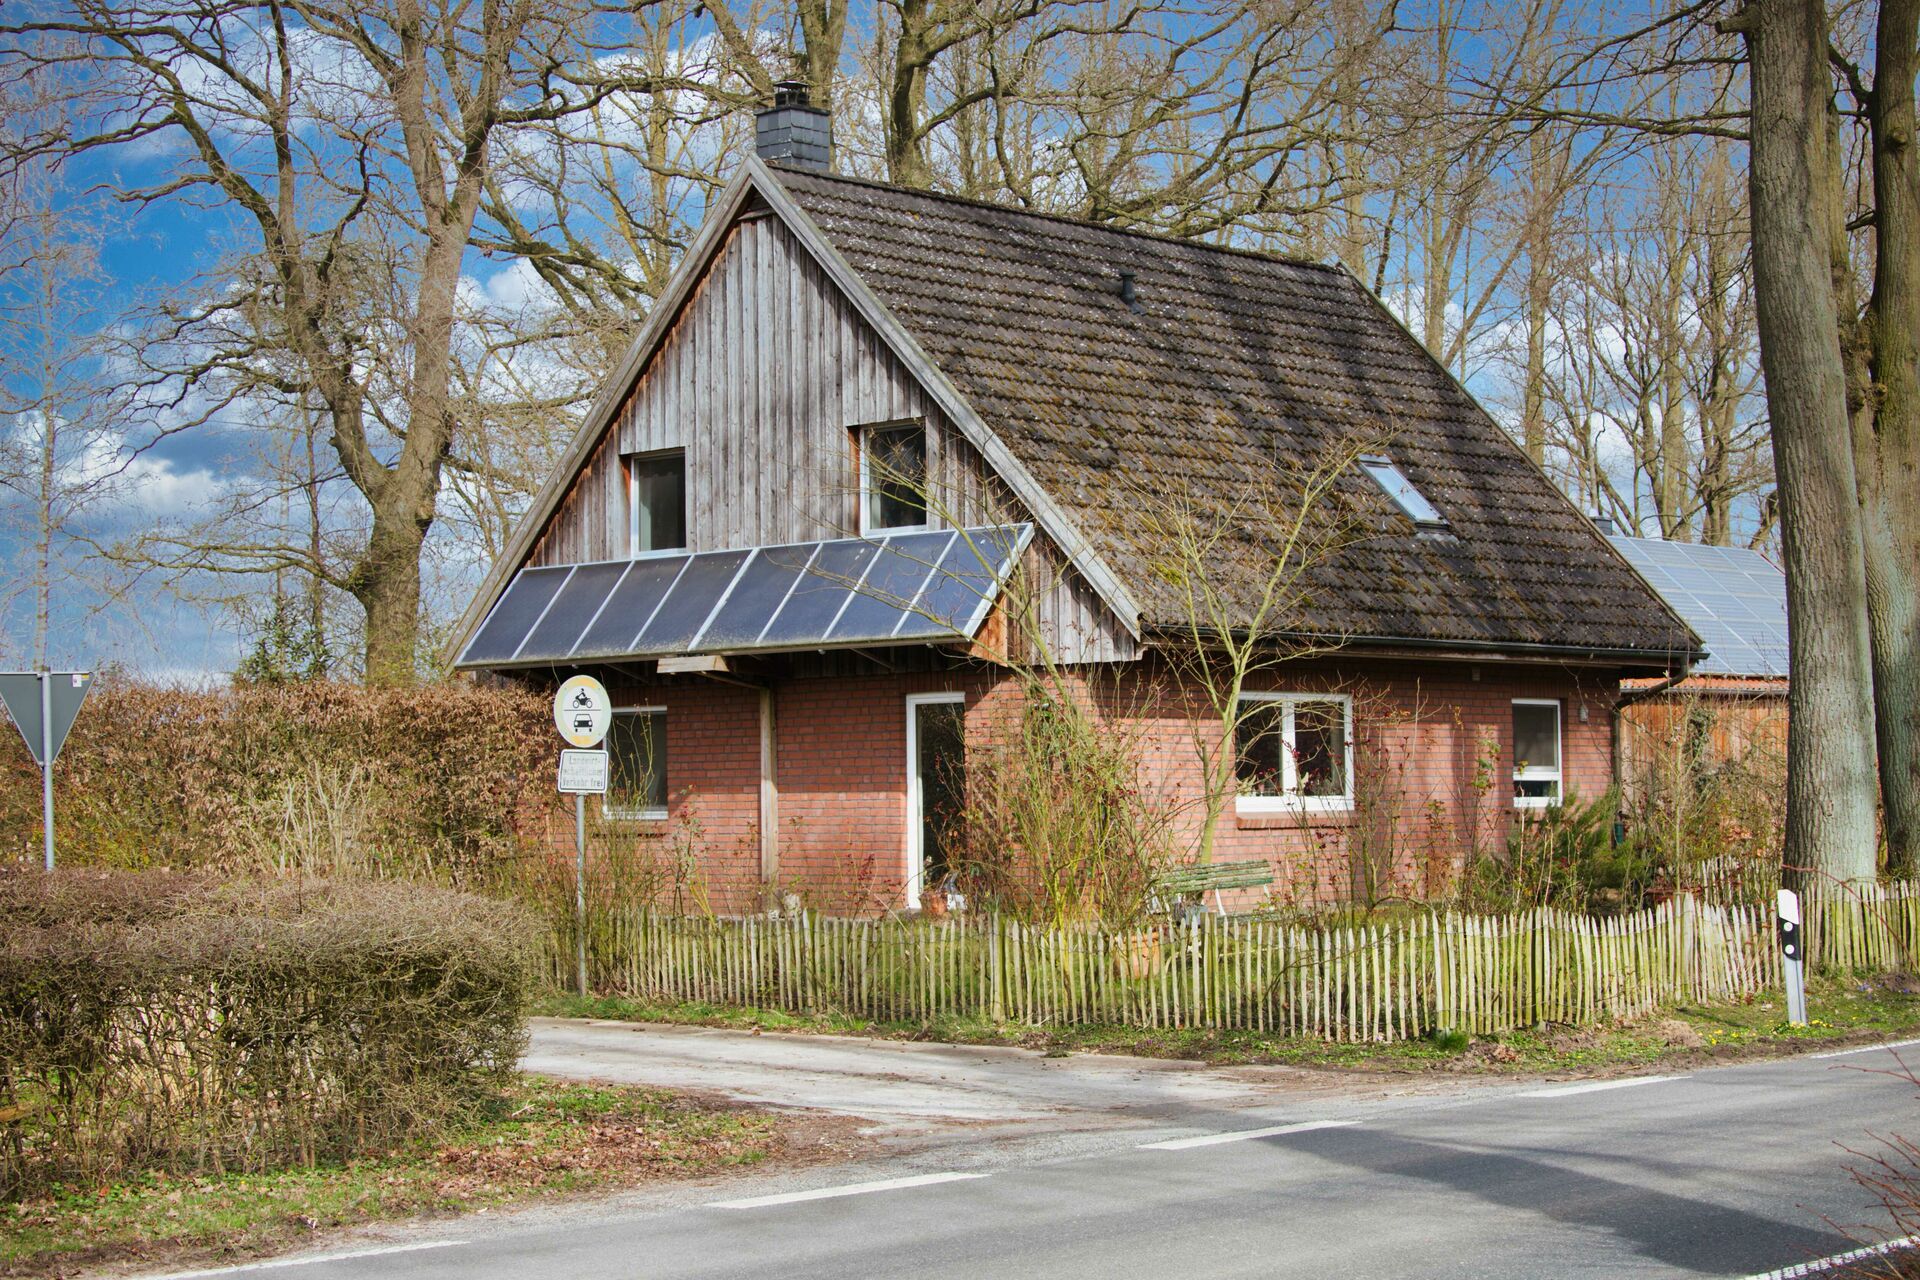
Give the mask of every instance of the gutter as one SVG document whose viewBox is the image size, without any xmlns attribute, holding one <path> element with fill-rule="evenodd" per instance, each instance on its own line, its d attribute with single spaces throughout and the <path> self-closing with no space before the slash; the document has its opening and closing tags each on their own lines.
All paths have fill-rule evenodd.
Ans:
<svg viewBox="0 0 1920 1280">
<path fill-rule="evenodd" d="M 1443 659 L 1450 653 L 1465 661 L 1514 656 L 1569 662 L 1612 663 L 1670 669 L 1676 653 L 1637 649 L 1578 646 L 1486 640 L 1453 640 L 1418 637 L 1361 636 L 1295 632 L 1273 632 L 1273 637 L 1328 645 L 1330 652 L 1356 649 L 1436 651 Z M 1185 641 L 1195 633 L 1185 626 L 1150 626 L 1149 632 L 1156 637 Z M 1703 655 L 1705 650 L 1696 647 L 1682 652 L 1683 669 Z M 1218 628 L 1203 628 L 1201 634 L 1218 633 Z"/>
</svg>

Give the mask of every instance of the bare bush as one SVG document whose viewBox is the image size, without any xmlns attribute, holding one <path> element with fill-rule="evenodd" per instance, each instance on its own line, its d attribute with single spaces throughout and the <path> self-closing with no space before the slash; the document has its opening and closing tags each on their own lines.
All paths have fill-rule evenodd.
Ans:
<svg viewBox="0 0 1920 1280">
<path fill-rule="evenodd" d="M 102 867 L 160 868 L 228 875 L 272 871 L 419 878 L 468 887 L 488 882 L 502 861 L 520 853 L 527 829 L 553 806 L 549 709 L 544 695 L 516 689 L 452 685 L 370 690 L 332 682 L 190 691 L 108 679 L 93 693 L 59 760 L 58 835 L 63 861 Z M 21 849 L 37 840 L 38 774 L 22 751 L 0 768 L 0 827 Z"/>
<path fill-rule="evenodd" d="M 459 1118 L 505 1080 L 523 1047 L 525 1018 L 538 977 L 531 921 L 516 907 L 459 893 L 413 885 L 287 880 L 220 883 L 175 874 L 66 871 L 56 875 L 0 871 L 0 1197 L 18 1197 L 63 1181 L 94 1184 L 135 1170 L 258 1171 L 381 1150 Z"/>
</svg>

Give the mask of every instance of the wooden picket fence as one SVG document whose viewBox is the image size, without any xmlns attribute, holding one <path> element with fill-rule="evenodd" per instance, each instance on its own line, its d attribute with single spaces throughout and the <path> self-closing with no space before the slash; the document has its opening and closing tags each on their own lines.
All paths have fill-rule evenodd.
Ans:
<svg viewBox="0 0 1920 1280">
<path fill-rule="evenodd" d="M 1588 1024 L 1686 1001 L 1723 1001 L 1778 988 L 1782 977 L 1770 908 L 1713 905 L 1688 896 L 1627 916 L 1601 919 L 1546 908 L 1500 917 L 1429 912 L 1386 923 L 1313 927 L 1260 917 L 1211 917 L 1126 930 L 1032 928 L 998 915 L 942 920 L 670 916 L 639 910 L 617 914 L 594 931 L 589 975 L 596 987 L 638 997 L 920 1021 L 953 1015 L 1037 1025 L 1104 1024 L 1156 1028 L 1246 1029 L 1350 1041 L 1399 1041 L 1449 1027 L 1481 1035 L 1540 1022 Z M 1920 884 L 1810 894 L 1806 906 L 1808 955 L 1815 967 L 1880 970 L 1906 967 L 1920 936 Z M 553 936 L 554 980 L 565 985 L 572 978 L 572 933 L 562 926 Z"/>
</svg>

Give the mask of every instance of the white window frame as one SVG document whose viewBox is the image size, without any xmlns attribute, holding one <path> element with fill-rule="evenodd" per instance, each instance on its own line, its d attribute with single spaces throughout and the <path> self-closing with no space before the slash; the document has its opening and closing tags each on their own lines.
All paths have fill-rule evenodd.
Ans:
<svg viewBox="0 0 1920 1280">
<path fill-rule="evenodd" d="M 1560 699 L 1516 698 L 1511 700 L 1513 706 L 1541 706 L 1553 708 L 1555 713 L 1556 766 L 1551 769 L 1530 765 L 1524 769 L 1520 768 L 1516 749 L 1513 773 L 1514 787 L 1514 806 L 1519 809 L 1545 809 L 1559 806 L 1564 796 L 1565 713 Z M 1533 797 L 1519 795 L 1518 784 L 1522 782 L 1553 782 L 1554 795 Z"/>
<path fill-rule="evenodd" d="M 930 505 L 925 502 L 927 495 L 923 494 L 923 519 L 918 524 L 880 526 L 870 523 L 871 478 L 869 464 L 870 454 L 869 439 L 872 433 L 913 428 L 921 430 L 925 462 L 929 475 L 933 466 L 932 437 L 923 419 L 916 418 L 869 424 L 856 428 L 858 463 L 857 525 L 860 536 L 921 532 L 934 529 Z"/>
<path fill-rule="evenodd" d="M 669 818 L 670 795 L 667 805 L 655 807 L 626 807 L 610 803 L 604 793 L 600 799 L 601 817 L 606 820 L 635 821 L 659 821 Z M 663 705 L 639 705 L 612 708 L 612 716 L 648 714 L 657 713 L 662 716 L 662 728 L 664 732 L 668 708 Z M 612 763 L 610 758 L 608 762 L 610 774 Z"/>
<path fill-rule="evenodd" d="M 1239 695 L 1239 702 L 1275 702 L 1283 705 L 1282 740 L 1286 747 L 1282 762 L 1284 779 L 1283 794 L 1275 796 L 1235 794 L 1235 812 L 1241 814 L 1298 814 L 1351 812 L 1354 807 L 1354 738 L 1352 697 L 1344 693 L 1284 692 L 1244 692 Z M 1307 796 L 1298 793 L 1297 760 L 1295 756 L 1296 727 L 1295 716 L 1298 705 L 1304 703 L 1336 703 L 1342 706 L 1344 730 L 1343 794 L 1336 796 Z M 1245 720 L 1237 717 L 1232 740 L 1226 745 L 1235 755 L 1237 779 L 1238 734 Z"/>
<path fill-rule="evenodd" d="M 905 896 L 907 909 L 919 909 L 924 888 L 923 823 L 921 819 L 921 792 L 918 763 L 918 708 L 925 705 L 958 704 L 964 709 L 966 697 L 964 691 L 906 694 L 906 785 Z"/>
<path fill-rule="evenodd" d="M 686 554 L 689 549 L 685 544 L 690 540 L 688 532 L 688 505 L 686 499 L 687 469 L 686 450 L 669 448 L 621 454 L 621 462 L 626 503 L 627 545 L 628 559 L 651 558 Z M 638 550 L 639 535 L 638 484 L 633 464 L 639 461 L 677 455 L 681 461 L 682 479 L 682 547 Z"/>
</svg>

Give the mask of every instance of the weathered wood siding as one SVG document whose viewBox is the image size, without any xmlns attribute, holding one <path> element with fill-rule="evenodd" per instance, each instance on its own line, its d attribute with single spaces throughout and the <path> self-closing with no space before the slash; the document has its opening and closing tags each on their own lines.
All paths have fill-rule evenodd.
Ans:
<svg viewBox="0 0 1920 1280">
<path fill-rule="evenodd" d="M 981 458 L 777 217 L 750 213 L 734 224 L 648 366 L 642 370 L 605 436 L 535 544 L 529 563 L 548 564 L 624 558 L 628 551 L 623 454 L 682 449 L 687 453 L 687 545 L 700 551 L 849 536 L 857 531 L 858 474 L 854 428 L 914 418 L 926 423 L 935 524 L 1020 518 Z M 1036 580 L 1052 584 L 1036 610 L 1055 656 L 1061 661 L 1111 661 L 1137 656 L 1132 639 L 1078 573 L 1058 571 L 1059 551 L 1045 545 L 1036 549 Z"/>
</svg>

